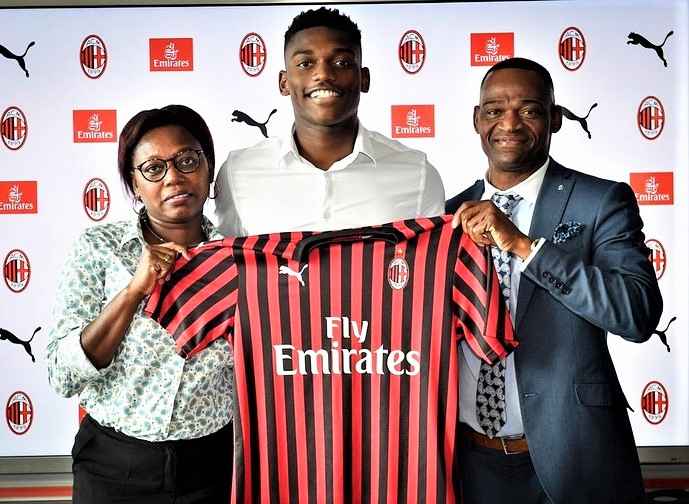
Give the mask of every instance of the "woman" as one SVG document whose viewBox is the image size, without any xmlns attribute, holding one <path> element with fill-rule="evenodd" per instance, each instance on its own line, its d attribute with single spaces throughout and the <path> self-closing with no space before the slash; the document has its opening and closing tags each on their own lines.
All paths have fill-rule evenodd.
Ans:
<svg viewBox="0 0 689 504">
<path fill-rule="evenodd" d="M 161 326 L 141 313 L 142 301 L 170 272 L 177 254 L 186 255 L 186 248 L 220 235 L 202 213 L 214 172 L 214 147 L 208 127 L 198 114 L 185 106 L 173 105 L 138 113 L 126 124 L 120 136 L 118 156 L 119 175 L 127 191 L 141 207 L 136 219 L 91 227 L 79 237 L 62 274 L 48 350 L 50 384 L 62 396 L 80 395 L 80 403 L 88 413 L 76 436 L 73 449 L 74 503 L 228 503 L 232 466 L 231 395 L 231 353 L 227 340 L 219 339 L 188 360 L 176 353 L 173 339 Z"/>
</svg>

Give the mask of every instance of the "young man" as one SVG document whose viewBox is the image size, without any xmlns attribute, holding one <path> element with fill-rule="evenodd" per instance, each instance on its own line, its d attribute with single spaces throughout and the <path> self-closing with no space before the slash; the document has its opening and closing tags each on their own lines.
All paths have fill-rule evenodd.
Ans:
<svg viewBox="0 0 689 504">
<path fill-rule="evenodd" d="M 231 152 L 216 179 L 216 212 L 221 233 L 230 236 L 301 230 L 330 230 L 382 223 L 407 218 L 443 214 L 444 191 L 441 179 L 424 154 L 362 127 L 357 116 L 360 93 L 369 91 L 370 70 L 362 65 L 361 34 L 356 24 L 336 10 L 320 8 L 304 12 L 295 17 L 285 35 L 284 57 L 286 69 L 279 73 L 279 93 L 291 98 L 294 114 L 294 127 L 284 138 L 270 138 L 252 147 Z"/>
<path fill-rule="evenodd" d="M 501 365 L 485 368 L 463 345 L 460 360 L 460 419 L 465 425 L 460 451 L 460 468 L 465 504 L 540 503 L 616 504 L 645 502 L 637 453 L 626 409 L 628 405 L 621 388 L 605 341 L 607 331 L 637 343 L 648 340 L 662 313 L 662 300 L 645 245 L 636 197 L 628 185 L 598 178 L 565 168 L 549 157 L 550 137 L 561 128 L 561 111 L 555 103 L 552 79 L 546 69 L 533 61 L 515 57 L 491 67 L 482 81 L 479 104 L 474 111 L 474 125 L 489 163 L 486 177 L 447 202 L 446 209 L 476 242 L 493 245 L 496 264 L 501 261 L 503 294 L 507 299 L 520 347 Z"/>
</svg>

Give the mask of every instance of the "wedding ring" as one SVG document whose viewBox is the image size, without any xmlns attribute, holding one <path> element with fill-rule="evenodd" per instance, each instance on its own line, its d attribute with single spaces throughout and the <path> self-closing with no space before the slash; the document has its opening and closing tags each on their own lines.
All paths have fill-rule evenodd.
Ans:
<svg viewBox="0 0 689 504">
<path fill-rule="evenodd" d="M 163 256 L 163 261 L 166 263 L 170 263 L 171 261 L 171 259 L 169 257 L 165 256 Z"/>
</svg>

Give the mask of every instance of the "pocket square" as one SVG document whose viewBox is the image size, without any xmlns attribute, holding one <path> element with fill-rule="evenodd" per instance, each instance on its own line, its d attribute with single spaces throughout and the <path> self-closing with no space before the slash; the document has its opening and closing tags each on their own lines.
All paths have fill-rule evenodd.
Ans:
<svg viewBox="0 0 689 504">
<path fill-rule="evenodd" d="M 565 242 L 579 235 L 583 230 L 585 226 L 581 223 L 574 221 L 569 221 L 558 224 L 555 228 L 553 233 L 552 242 L 556 244 Z"/>
</svg>

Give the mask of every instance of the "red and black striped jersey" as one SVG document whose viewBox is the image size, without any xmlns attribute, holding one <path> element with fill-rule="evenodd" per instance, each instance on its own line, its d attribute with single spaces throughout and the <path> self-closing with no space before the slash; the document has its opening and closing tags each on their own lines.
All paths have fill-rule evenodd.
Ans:
<svg viewBox="0 0 689 504">
<path fill-rule="evenodd" d="M 408 220 L 380 226 L 321 233 L 282 233 L 210 242 L 191 250 L 192 259 L 179 258 L 170 280 L 153 292 L 144 310 L 171 332 L 182 355 L 191 356 L 219 337 L 230 337 L 235 355 L 235 454 L 233 502 L 346 503 L 355 502 L 458 502 L 455 478 L 458 425 L 458 341 L 464 338 L 476 354 L 490 362 L 506 356 L 517 344 L 488 248 L 478 246 L 460 231 L 451 229 L 449 216 Z"/>
</svg>

